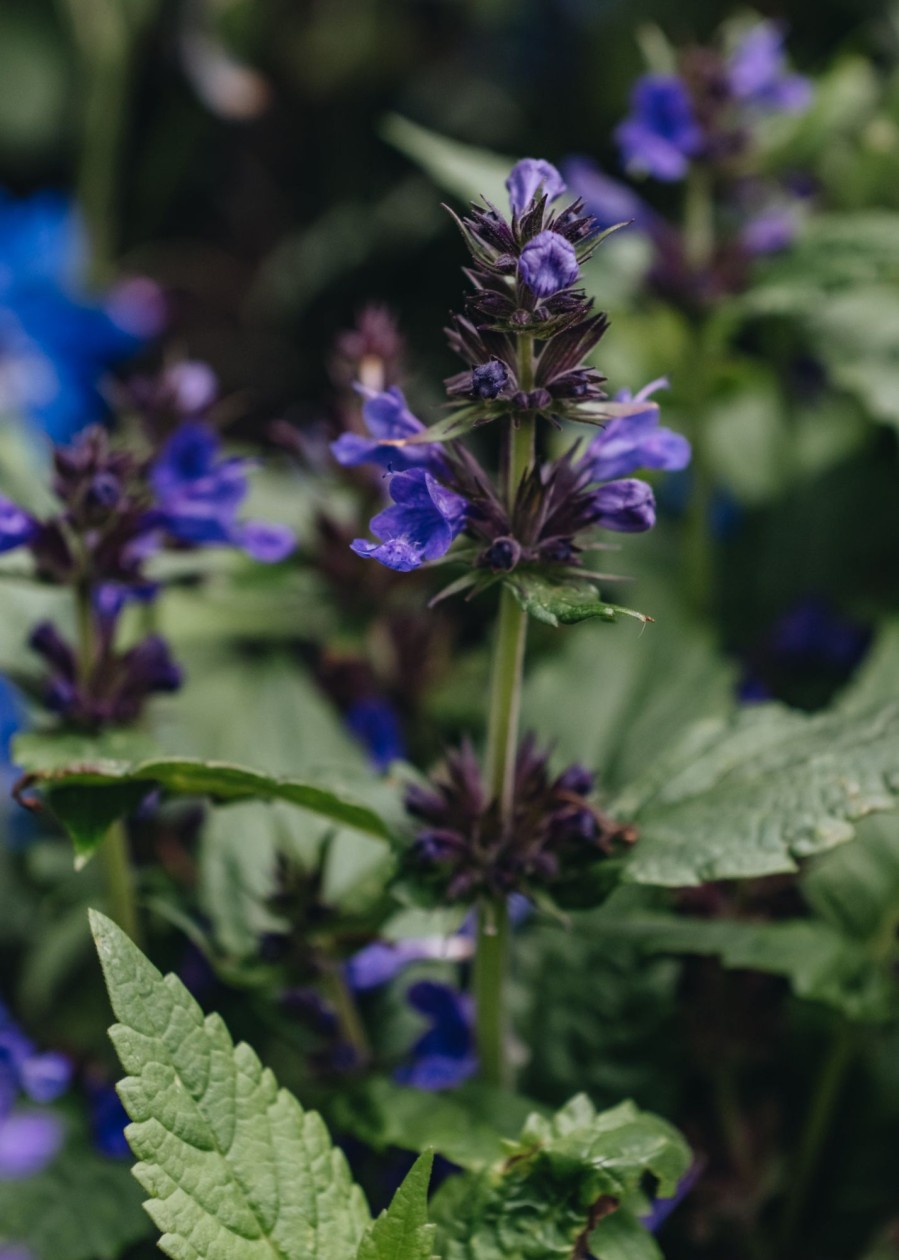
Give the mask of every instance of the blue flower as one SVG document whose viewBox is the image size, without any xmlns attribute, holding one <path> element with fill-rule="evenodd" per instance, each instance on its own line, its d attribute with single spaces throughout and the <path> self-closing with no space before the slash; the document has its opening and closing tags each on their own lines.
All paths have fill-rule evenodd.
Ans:
<svg viewBox="0 0 899 1260">
<path fill-rule="evenodd" d="M 594 480 L 602 482 L 626 476 L 640 468 L 679 471 L 687 466 L 691 457 L 691 446 L 686 438 L 670 429 L 659 427 L 659 406 L 650 400 L 654 391 L 667 385 L 667 381 L 660 379 L 649 384 L 632 397 L 629 391 L 622 391 L 615 397 L 620 401 L 646 402 L 646 409 L 630 415 L 617 417 L 608 422 L 590 444 L 583 458 L 584 462 L 590 464 Z"/>
<path fill-rule="evenodd" d="M 687 88 L 678 76 L 647 75 L 637 80 L 631 100 L 632 113 L 618 127 L 615 134 L 626 165 L 666 181 L 681 180 L 687 172 L 689 161 L 699 150 L 702 140 L 702 133 L 695 120 Z"/>
<path fill-rule="evenodd" d="M 505 182 L 512 210 L 518 216 L 522 215 L 530 206 L 540 191 L 545 194 L 549 201 L 553 201 L 566 190 L 566 184 L 560 172 L 550 163 L 541 159 L 526 158 L 518 162 L 512 169 Z"/>
<path fill-rule="evenodd" d="M 604 174 L 590 158 L 572 155 L 564 164 L 565 175 L 572 192 L 582 199 L 588 212 L 596 221 L 599 230 L 604 230 L 622 223 L 631 223 L 639 230 L 649 230 L 653 224 L 655 217 L 649 206 L 627 185 Z"/>
<path fill-rule="evenodd" d="M 3 496 L 0 496 L 0 554 L 10 551 L 27 544 L 37 535 L 38 525 L 34 518 Z"/>
<path fill-rule="evenodd" d="M 442 1090 L 456 1087 L 474 1075 L 478 1066 L 473 1033 L 473 1007 L 470 998 L 445 985 L 429 981 L 420 981 L 409 988 L 407 998 L 411 1006 L 430 1021 L 432 1027 L 411 1047 L 411 1062 L 396 1070 L 394 1076 L 399 1083 L 423 1090 Z"/>
<path fill-rule="evenodd" d="M 90 301 L 82 287 L 81 276 L 86 255 L 80 224 L 71 202 L 61 195 L 44 192 L 19 200 L 0 189 L 0 409 L 24 415 L 57 441 L 64 441 L 106 411 L 97 383 L 110 365 L 134 353 L 160 321 L 135 308 L 135 292 L 113 295 L 105 304 Z M 151 298 L 146 292 L 141 302 L 144 309 Z"/>
<path fill-rule="evenodd" d="M 359 386 L 358 391 L 365 399 L 363 406 L 363 418 L 370 434 L 369 438 L 353 433 L 343 433 L 330 447 L 337 462 L 344 466 L 355 466 L 365 463 L 372 463 L 393 472 L 424 466 L 438 475 L 445 467 L 436 444 L 423 443 L 400 447 L 385 445 L 385 441 L 410 438 L 425 431 L 425 425 L 411 413 L 401 390 L 394 386 L 381 393 Z"/>
<path fill-rule="evenodd" d="M 86 1083 L 91 1130 L 94 1146 L 100 1153 L 112 1158 L 121 1159 L 128 1158 L 131 1152 L 123 1130 L 130 1121 L 114 1087 L 104 1081 L 89 1079 Z"/>
<path fill-rule="evenodd" d="M 691 1166 L 678 1183 L 672 1196 L 665 1198 L 658 1197 L 652 1202 L 649 1212 L 640 1218 L 645 1229 L 652 1233 L 656 1232 L 670 1215 L 690 1193 L 700 1178 L 704 1168 L 704 1162 L 700 1158 Z"/>
<path fill-rule="evenodd" d="M 485 363 L 475 366 L 472 370 L 472 395 L 484 400 L 496 399 L 510 381 L 510 373 L 505 363 L 498 359 L 492 359 Z"/>
<path fill-rule="evenodd" d="M 391 763 L 405 756 L 405 743 L 397 713 L 387 700 L 378 696 L 370 696 L 358 700 L 352 704 L 345 716 L 346 723 L 353 735 L 364 745 L 375 768 L 379 771 L 386 771 Z"/>
<path fill-rule="evenodd" d="M 611 482 L 598 488 L 593 495 L 593 520 L 598 526 L 617 532 L 643 532 L 654 527 L 656 517 L 654 496 L 651 487 L 639 479 L 625 479 Z"/>
<path fill-rule="evenodd" d="M 204 424 L 189 422 L 180 426 L 166 443 L 161 454 L 150 470 L 150 481 L 156 497 L 156 511 L 150 514 L 149 524 L 161 527 L 175 540 L 194 545 L 230 544 L 240 547 L 255 559 L 267 563 L 281 561 L 295 548 L 293 532 L 283 526 L 261 522 L 238 522 L 237 512 L 247 493 L 247 460 L 238 458 L 221 459 L 218 436 Z"/>
<path fill-rule="evenodd" d="M 793 243 L 798 229 L 798 217 L 795 209 L 788 206 L 780 206 L 766 209 L 752 216 L 743 226 L 740 233 L 740 240 L 746 250 L 753 255 L 767 255 L 785 250 Z"/>
<path fill-rule="evenodd" d="M 61 1146 L 64 1132 L 57 1116 L 18 1107 L 19 1096 L 23 1094 L 33 1102 L 43 1104 L 55 1101 L 68 1086 L 72 1070 L 68 1060 L 56 1052 L 40 1053 L 14 1022 L 5 1007 L 0 1002 L 0 1181 L 33 1176 L 49 1163 Z"/>
<path fill-rule="evenodd" d="M 539 233 L 529 241 L 522 251 L 519 260 L 519 274 L 526 286 L 539 298 L 547 298 L 576 283 L 580 274 L 575 249 L 568 240 L 556 232 L 546 230 Z"/>
<path fill-rule="evenodd" d="M 406 572 L 420 567 L 424 562 L 441 558 L 464 527 L 468 504 L 464 498 L 442 485 L 425 469 L 418 468 L 393 475 L 389 488 L 395 506 L 389 507 L 374 517 L 371 523 L 371 531 L 380 541 L 379 545 L 357 538 L 350 546 L 361 557 L 376 559 L 386 566 L 400 572 Z"/>
<path fill-rule="evenodd" d="M 765 20 L 752 27 L 743 37 L 731 55 L 728 65 L 728 77 L 731 91 L 738 100 L 757 109 L 770 112 L 800 112 L 809 106 L 812 94 L 811 83 L 802 76 L 787 71 L 783 45 L 785 30 L 781 24 Z"/>
</svg>

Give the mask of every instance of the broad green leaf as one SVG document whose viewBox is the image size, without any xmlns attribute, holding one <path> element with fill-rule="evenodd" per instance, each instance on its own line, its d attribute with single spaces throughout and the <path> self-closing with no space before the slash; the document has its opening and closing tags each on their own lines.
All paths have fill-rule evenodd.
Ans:
<svg viewBox="0 0 899 1260">
<path fill-rule="evenodd" d="M 663 1260 L 663 1254 L 654 1238 L 640 1223 L 639 1219 L 630 1211 L 620 1208 L 604 1218 L 590 1236 L 589 1253 L 596 1260 Z"/>
<path fill-rule="evenodd" d="M 150 1197 L 145 1207 L 162 1234 L 159 1247 L 175 1260 L 342 1260 L 355 1255 L 370 1218 L 361 1191 L 353 1184 L 343 1155 L 333 1146 L 320 1116 L 304 1111 L 244 1042 L 235 1046 L 218 1015 L 205 1016 L 176 976 L 162 976 L 120 929 L 102 915 L 92 912 L 91 923 L 114 1011 L 120 1022 L 109 1031 L 128 1077 L 120 1085 L 120 1095 L 133 1122 L 125 1132 L 138 1161 L 133 1173 Z"/>
<path fill-rule="evenodd" d="M 591 583 L 557 582 L 549 580 L 537 573 L 515 573 L 504 581 L 521 608 L 536 619 L 554 627 L 564 624 L 574 624 L 584 620 L 596 618 L 611 622 L 622 616 L 632 617 L 644 623 L 652 620 L 640 612 L 604 602 Z"/>
<path fill-rule="evenodd" d="M 112 821 L 127 814 L 149 792 L 157 787 L 172 795 L 207 796 L 218 802 L 248 800 L 285 801 L 328 820 L 385 839 L 390 834 L 386 825 L 374 811 L 345 794 L 310 783 L 278 778 L 229 763 L 182 758 L 158 758 L 136 763 L 106 761 L 32 773 L 22 781 L 22 793 L 38 790 L 72 837 L 78 855 L 85 861 L 100 843 Z"/>
<path fill-rule="evenodd" d="M 506 200 L 505 179 L 517 159 L 500 155 L 447 138 L 413 123 L 399 115 L 391 114 L 385 120 L 381 129 L 384 138 L 407 156 L 431 177 L 437 185 L 465 201 L 470 201 L 484 197 L 497 206 L 505 206 Z"/>
<path fill-rule="evenodd" d="M 894 940 L 899 912 L 899 818 L 869 818 L 860 828 L 855 842 L 822 857 L 805 872 L 802 881 L 803 895 L 820 918 L 855 943 L 864 945 L 868 953 L 887 960 Z"/>
<path fill-rule="evenodd" d="M 861 713 L 881 702 L 886 695 L 899 694 L 899 621 L 890 621 L 882 627 L 873 645 L 852 681 L 841 693 L 835 706 L 836 711 L 849 715 Z"/>
<path fill-rule="evenodd" d="M 137 761 L 152 757 L 159 751 L 154 742 L 145 732 L 130 730 L 111 730 L 95 736 L 71 732 L 31 731 L 16 735 L 13 740 L 12 751 L 14 762 L 27 772 L 51 771 L 79 764 L 92 764 L 109 761 Z"/>
<path fill-rule="evenodd" d="M 360 1244 L 356 1260 L 432 1260 L 435 1226 L 428 1224 L 428 1190 L 434 1156 L 429 1152 L 420 1156 L 395 1194 L 390 1206 L 369 1226 Z"/>
<path fill-rule="evenodd" d="M 625 878 L 633 882 L 671 886 L 692 885 L 715 879 L 747 877 L 795 870 L 798 859 L 826 851 L 853 837 L 856 823 L 868 814 L 895 810 L 899 801 L 899 701 L 893 700 L 848 717 L 837 710 L 811 716 L 772 704 L 745 710 L 729 721 L 706 721 L 693 726 L 661 758 L 612 802 L 612 814 L 637 826 L 639 837 L 625 863 Z"/>
<path fill-rule="evenodd" d="M 147 1235 L 152 1229 L 141 1207 L 141 1194 L 125 1165 L 92 1152 L 85 1138 L 82 1144 L 70 1140 L 61 1154 L 41 1173 L 23 1180 L 0 1181 L 0 1253 L 5 1245 L 22 1245 L 35 1260 L 117 1260 L 131 1245 Z"/>
<path fill-rule="evenodd" d="M 890 977 L 864 947 L 830 925 L 815 919 L 799 919 L 782 922 L 751 922 L 722 919 L 700 919 L 670 914 L 639 915 L 609 920 L 609 941 L 633 940 L 647 954 L 688 954 L 716 956 L 726 968 L 758 971 L 786 977 L 797 996 L 825 1004 L 854 1020 L 885 1021 L 896 1011 L 896 999 Z"/>
<path fill-rule="evenodd" d="M 335 1114 L 340 1126 L 378 1150 L 393 1146 L 416 1151 L 431 1149 L 462 1167 L 474 1170 L 481 1169 L 502 1159 L 505 1141 L 518 1133 L 536 1107 L 530 1100 L 478 1082 L 467 1083 L 449 1093 L 430 1093 L 400 1086 L 381 1076 L 366 1083 L 363 1089 L 337 1098 Z"/>
<path fill-rule="evenodd" d="M 483 1172 L 456 1177 L 444 1184 L 432 1203 L 432 1213 L 438 1224 L 438 1252 L 448 1260 L 565 1260 L 580 1254 L 601 1215 L 638 1194 L 647 1173 L 657 1180 L 660 1195 L 671 1196 L 691 1159 L 686 1143 L 668 1123 L 627 1102 L 600 1114 L 585 1096 L 580 1094 L 552 1117 L 533 1115 L 526 1123 L 517 1142 L 507 1144 L 506 1159 Z"/>
</svg>

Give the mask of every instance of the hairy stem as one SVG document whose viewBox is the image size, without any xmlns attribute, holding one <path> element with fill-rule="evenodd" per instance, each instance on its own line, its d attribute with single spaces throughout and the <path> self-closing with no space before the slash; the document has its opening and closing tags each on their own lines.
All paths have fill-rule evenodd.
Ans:
<svg viewBox="0 0 899 1260">
<path fill-rule="evenodd" d="M 504 586 L 501 593 L 493 659 L 487 737 L 486 772 L 490 792 L 499 803 L 502 820 L 508 821 L 514 806 L 514 780 L 528 615 L 521 610 L 511 592 Z M 504 899 L 484 899 L 479 903 L 474 974 L 474 990 L 476 1009 L 476 1036 L 481 1075 L 489 1084 L 503 1084 L 507 1078 L 505 988 L 508 953 L 508 913 Z M 510 513 L 520 484 L 534 462 L 535 417 L 526 415 L 507 431 L 506 492 Z M 521 336 L 518 347 L 518 379 L 522 390 L 533 388 L 533 338 Z"/>
</svg>

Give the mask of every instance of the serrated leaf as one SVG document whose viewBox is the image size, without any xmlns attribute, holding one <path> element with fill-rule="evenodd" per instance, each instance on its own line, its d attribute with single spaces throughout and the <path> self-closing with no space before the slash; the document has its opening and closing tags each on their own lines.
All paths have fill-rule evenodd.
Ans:
<svg viewBox="0 0 899 1260">
<path fill-rule="evenodd" d="M 360 1244 L 356 1260 L 432 1260 L 435 1226 L 428 1223 L 428 1191 L 434 1154 L 428 1152 L 421 1155 L 396 1192 L 390 1205 L 368 1228 Z"/>
<path fill-rule="evenodd" d="M 671 1196 L 690 1163 L 690 1154 L 685 1142 L 667 1122 L 627 1102 L 599 1114 L 585 1095 L 578 1095 L 552 1117 L 533 1115 L 526 1123 L 518 1141 L 508 1145 L 506 1160 L 483 1172 L 450 1179 L 433 1200 L 432 1213 L 438 1224 L 438 1248 L 447 1260 L 570 1260 L 582 1248 L 601 1214 L 614 1210 L 637 1192 L 647 1173 L 658 1179 L 660 1195 Z"/>
<path fill-rule="evenodd" d="M 126 1166 L 97 1154 L 85 1146 L 70 1142 L 60 1156 L 41 1173 L 23 1180 L 0 1181 L 0 1245 L 22 1245 L 35 1260 L 117 1260 L 129 1246 L 146 1236 L 152 1229 L 141 1207 L 141 1195 Z"/>
<path fill-rule="evenodd" d="M 174 1260 L 344 1260 L 355 1254 L 370 1219 L 362 1193 L 352 1182 L 345 1159 L 333 1145 L 318 1113 L 304 1111 L 244 1042 L 235 1046 L 218 1015 L 205 1016 L 176 976 L 162 976 L 120 929 L 103 916 L 91 911 L 91 925 L 118 1024 L 111 1029 L 111 1036 L 128 1075 L 119 1092 L 132 1121 L 125 1133 L 138 1161 L 133 1173 L 150 1196 L 145 1208 L 163 1235 L 158 1246 Z"/>
<path fill-rule="evenodd" d="M 284 801 L 329 820 L 384 839 L 390 835 L 386 824 L 373 810 L 342 793 L 300 780 L 280 778 L 229 763 L 185 758 L 158 758 L 137 763 L 104 761 L 30 773 L 19 783 L 19 798 L 28 803 L 24 793 L 37 790 L 47 798 L 49 806 L 72 837 L 78 853 L 85 859 L 96 849 L 112 822 L 128 813 L 148 793 L 157 787 L 172 795 L 207 796 L 218 802 L 249 800 Z"/>
<path fill-rule="evenodd" d="M 575 624 L 584 620 L 598 618 L 612 623 L 621 615 L 635 618 L 646 624 L 651 618 L 634 610 L 607 603 L 600 598 L 595 587 L 591 583 L 554 582 L 538 574 L 517 573 L 505 579 L 503 584 L 507 586 L 522 609 L 537 620 L 554 627 L 564 624 Z"/>
<path fill-rule="evenodd" d="M 675 746 L 612 803 L 614 816 L 635 824 L 640 835 L 625 863 L 625 879 L 639 883 L 682 887 L 718 879 L 748 877 L 795 870 L 798 859 L 826 851 L 852 838 L 856 823 L 867 814 L 895 810 L 899 804 L 899 701 L 847 716 L 838 710 L 810 716 L 772 704 L 745 710 L 729 721 L 705 721 L 687 730 Z"/>
</svg>

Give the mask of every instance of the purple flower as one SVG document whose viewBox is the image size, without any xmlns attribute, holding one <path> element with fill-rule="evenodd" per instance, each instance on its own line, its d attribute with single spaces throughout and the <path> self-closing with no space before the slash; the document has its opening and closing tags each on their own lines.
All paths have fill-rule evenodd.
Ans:
<svg viewBox="0 0 899 1260">
<path fill-rule="evenodd" d="M 598 488 L 593 495 L 594 522 L 601 527 L 618 532 L 642 532 L 654 527 L 656 517 L 653 491 L 647 483 L 636 479 L 624 479 L 610 482 Z"/>
<path fill-rule="evenodd" d="M 411 1006 L 430 1021 L 432 1027 L 412 1046 L 410 1063 L 398 1069 L 394 1075 L 398 1082 L 418 1089 L 434 1091 L 456 1087 L 475 1074 L 478 1066 L 473 1037 L 473 1007 L 470 999 L 445 985 L 429 981 L 420 981 L 409 988 L 407 998 Z"/>
<path fill-rule="evenodd" d="M 800 112 L 809 106 L 812 93 L 811 85 L 805 77 L 787 72 L 783 45 L 785 30 L 780 23 L 765 21 L 757 24 L 746 33 L 731 55 L 728 66 L 728 75 L 731 91 L 738 100 L 760 110 L 775 112 Z"/>
<path fill-rule="evenodd" d="M 524 282 L 537 298 L 548 298 L 577 282 L 579 273 L 576 251 L 570 242 L 556 232 L 545 230 L 533 237 L 523 249 L 519 261 L 519 275 Z"/>
<path fill-rule="evenodd" d="M 754 215 L 743 227 L 740 234 L 741 243 L 751 255 L 765 255 L 779 252 L 789 247 L 795 238 L 797 230 L 797 215 L 790 207 L 773 207 Z"/>
<path fill-rule="evenodd" d="M 603 230 L 630 221 L 637 229 L 649 230 L 655 217 L 649 206 L 627 185 L 604 174 L 591 159 L 575 155 L 565 161 L 565 175 L 572 192 L 584 201 L 586 210 L 595 218 L 599 230 Z"/>
<path fill-rule="evenodd" d="M 641 1218 L 641 1223 L 650 1233 L 655 1233 L 669 1216 L 692 1190 L 702 1174 L 704 1167 L 704 1161 L 700 1158 L 690 1168 L 679 1181 L 673 1195 L 666 1198 L 657 1198 L 652 1202 L 649 1212 Z"/>
<path fill-rule="evenodd" d="M 552 202 L 566 190 L 566 184 L 560 172 L 550 163 L 541 159 L 526 158 L 517 163 L 512 169 L 505 183 L 509 196 L 511 208 L 516 215 L 521 216 L 529 207 L 540 191 L 546 196 Z"/>
<path fill-rule="evenodd" d="M 509 370 L 504 362 L 498 359 L 492 359 L 486 363 L 475 366 L 472 370 L 472 395 L 484 400 L 496 399 L 508 383 L 510 378 Z"/>
<path fill-rule="evenodd" d="M 39 1172 L 56 1154 L 62 1143 L 63 1129 L 57 1116 L 16 1108 L 19 1093 L 23 1093 L 34 1102 L 50 1103 L 62 1094 L 69 1085 L 71 1068 L 67 1060 L 56 1052 L 40 1053 L 14 1022 L 5 1007 L 0 1002 L 0 1180 L 27 1177 Z"/>
<path fill-rule="evenodd" d="M 413 963 L 423 961 L 460 961 L 469 959 L 473 951 L 473 944 L 463 925 L 459 933 L 449 936 L 434 936 L 404 939 L 396 942 L 375 942 L 359 951 L 346 961 L 343 968 L 347 982 L 354 991 L 363 991 L 383 985 L 394 979 Z"/>
<path fill-rule="evenodd" d="M 38 524 L 35 519 L 5 497 L 0 496 L 0 554 L 28 544 L 38 532 Z"/>
<path fill-rule="evenodd" d="M 58 1116 L 29 1110 L 16 1110 L 0 1121 L 0 1180 L 15 1180 L 30 1177 L 41 1171 L 57 1154 L 63 1142 L 63 1128 Z"/>
<path fill-rule="evenodd" d="M 426 431 L 425 425 L 411 413 L 401 390 L 396 385 L 381 393 L 357 385 L 358 392 L 366 399 L 363 405 L 363 418 L 370 434 L 370 439 L 356 433 L 343 433 L 331 446 L 331 451 L 338 463 L 344 466 L 355 466 L 365 463 L 373 463 L 392 472 L 404 471 L 415 467 L 426 467 L 438 475 L 445 467 L 436 444 L 421 443 L 402 447 L 386 445 L 384 441 L 409 438 Z"/>
<path fill-rule="evenodd" d="M 167 442 L 150 471 L 150 482 L 156 497 L 157 510 L 150 514 L 149 524 L 163 529 L 176 540 L 195 546 L 229 544 L 240 547 L 255 559 L 265 563 L 273 563 L 285 558 L 295 547 L 294 533 L 285 527 L 261 522 L 237 522 L 237 512 L 248 490 L 246 471 L 249 461 L 240 458 L 220 459 L 218 436 L 204 424 L 189 422 L 180 426 Z"/>
<path fill-rule="evenodd" d="M 678 76 L 646 75 L 637 80 L 631 99 L 631 113 L 618 127 L 615 133 L 625 165 L 645 172 L 663 181 L 681 180 L 687 172 L 689 158 L 698 153 L 702 140 L 702 133 L 695 120 L 687 88 Z"/>
<path fill-rule="evenodd" d="M 363 539 L 356 539 L 350 546 L 361 557 L 376 559 L 386 566 L 400 572 L 410 571 L 429 561 L 442 557 L 463 528 L 468 507 L 467 500 L 440 484 L 427 470 L 418 468 L 393 475 L 389 489 L 395 506 L 389 507 L 374 517 L 370 529 L 381 542 L 373 544 Z"/>
<path fill-rule="evenodd" d="M 92 1136 L 95 1148 L 101 1153 L 111 1158 L 123 1159 L 130 1157 L 130 1149 L 124 1131 L 129 1119 L 114 1087 L 105 1081 L 88 1080 L 86 1084 Z"/>
<path fill-rule="evenodd" d="M 345 716 L 346 723 L 353 735 L 364 745 L 375 768 L 379 771 L 386 771 L 392 762 L 405 757 L 405 743 L 397 713 L 386 699 L 376 696 L 369 696 L 358 700 L 350 707 Z"/>
<path fill-rule="evenodd" d="M 646 409 L 631 415 L 617 417 L 608 422 L 590 444 L 583 458 L 583 463 L 589 463 L 594 479 L 600 483 L 626 476 L 640 468 L 679 471 L 688 465 L 691 455 L 690 445 L 686 438 L 670 429 L 659 427 L 659 406 L 650 400 L 654 391 L 667 385 L 667 381 L 661 379 L 651 383 L 638 392 L 633 401 L 646 401 Z M 631 391 L 622 391 L 615 397 L 620 401 L 632 401 Z"/>
</svg>

